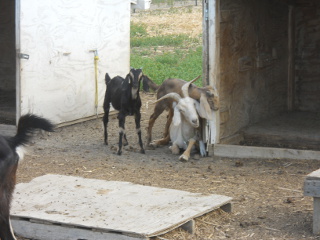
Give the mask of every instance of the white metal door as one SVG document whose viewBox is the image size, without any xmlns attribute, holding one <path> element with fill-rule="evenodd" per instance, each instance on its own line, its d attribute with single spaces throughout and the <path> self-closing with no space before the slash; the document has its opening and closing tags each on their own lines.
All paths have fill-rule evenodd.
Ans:
<svg viewBox="0 0 320 240">
<path fill-rule="evenodd" d="M 20 108 L 21 114 L 30 113 L 35 113 L 50 119 L 56 123 L 62 123 L 95 115 L 95 82 L 94 51 L 96 49 L 99 57 L 98 66 L 98 96 L 99 104 L 98 113 L 102 112 L 102 104 L 105 90 L 104 75 L 107 71 L 111 75 L 124 75 L 128 72 L 130 65 L 130 0 L 114 0 L 110 1 L 92 0 L 20 0 L 18 15 L 20 25 L 17 37 L 20 46 L 16 46 L 20 55 L 19 61 L 20 65 Z"/>
</svg>

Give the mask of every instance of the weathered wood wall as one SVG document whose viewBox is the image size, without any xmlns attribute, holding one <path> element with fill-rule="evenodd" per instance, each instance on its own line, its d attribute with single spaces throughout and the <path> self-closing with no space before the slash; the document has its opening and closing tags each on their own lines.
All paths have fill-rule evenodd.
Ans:
<svg viewBox="0 0 320 240">
<path fill-rule="evenodd" d="M 319 0 L 297 0 L 295 7 L 295 27 L 296 39 L 295 43 L 296 47 L 295 60 L 295 66 L 296 70 L 295 75 L 295 108 L 298 110 L 316 112 L 320 112 L 320 38 L 320 4 Z"/>
<path fill-rule="evenodd" d="M 220 135 L 220 139 L 222 143 L 235 134 L 244 127 L 275 115 L 287 109 L 288 48 L 288 5 L 282 1 L 270 0 L 222 0 L 220 8 L 221 19 L 220 24 L 220 85 L 221 113 L 220 118 L 221 122 Z"/>
<path fill-rule="evenodd" d="M 0 89 L 5 90 L 14 90 L 16 82 L 15 79 L 15 68 L 16 64 L 15 51 L 15 1 L 11 0 L 2 0 L 0 3 Z"/>
</svg>

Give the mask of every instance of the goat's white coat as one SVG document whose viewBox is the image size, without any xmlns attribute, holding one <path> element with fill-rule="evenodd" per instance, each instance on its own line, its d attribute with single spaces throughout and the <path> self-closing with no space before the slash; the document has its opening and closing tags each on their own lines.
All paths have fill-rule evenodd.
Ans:
<svg viewBox="0 0 320 240">
<path fill-rule="evenodd" d="M 197 101 L 189 97 L 182 98 L 178 103 L 173 102 L 173 106 L 174 112 L 173 120 L 170 126 L 170 138 L 172 142 L 173 146 L 175 145 L 182 149 L 186 150 L 188 146 L 188 143 L 192 138 L 194 142 L 199 141 L 199 145 L 201 157 L 206 155 L 206 151 L 204 143 L 197 135 L 197 129 L 199 126 L 199 119 L 198 114 L 203 118 L 211 120 L 211 110 L 207 101 L 202 100 L 203 102 L 199 104 Z M 183 154 L 179 159 L 184 159 L 188 157 Z M 192 120 L 197 119 L 197 124 L 193 124 Z"/>
<path fill-rule="evenodd" d="M 26 148 L 22 145 L 21 145 L 17 147 L 16 148 L 15 150 L 19 157 L 19 162 L 21 162 L 24 158 L 24 157 L 27 152 Z"/>
<path fill-rule="evenodd" d="M 179 104 L 173 103 L 174 113 L 173 119 L 172 123 L 170 127 L 170 138 L 173 144 L 177 145 L 181 148 L 185 150 L 187 147 L 187 143 L 191 138 L 195 138 L 196 133 L 195 130 L 199 125 L 199 120 L 197 112 L 195 108 L 196 100 L 189 97 L 180 99 Z M 191 121 L 197 119 L 197 125 L 194 125 Z"/>
</svg>

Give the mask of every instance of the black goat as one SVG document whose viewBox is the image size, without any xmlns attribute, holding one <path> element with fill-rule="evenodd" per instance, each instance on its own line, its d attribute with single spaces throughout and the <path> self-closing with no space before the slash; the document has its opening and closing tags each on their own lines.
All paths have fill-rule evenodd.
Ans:
<svg viewBox="0 0 320 240">
<path fill-rule="evenodd" d="M 119 125 L 119 146 L 117 154 L 121 156 L 122 150 L 122 144 L 126 145 L 128 144 L 125 131 L 125 117 L 135 115 L 135 120 L 136 128 L 139 140 L 139 144 L 141 149 L 140 152 L 145 153 L 141 137 L 140 121 L 141 117 L 140 109 L 142 104 L 139 93 L 140 89 L 140 84 L 143 74 L 141 69 L 136 69 L 132 68 L 124 80 L 121 76 L 117 76 L 111 79 L 107 72 L 105 76 L 106 88 L 104 103 L 103 107 L 105 113 L 103 118 L 104 128 L 104 140 L 106 145 L 108 145 L 107 126 L 109 119 L 110 102 L 112 104 L 113 108 L 119 111 L 118 115 Z"/>
<path fill-rule="evenodd" d="M 30 139 L 32 132 L 36 129 L 42 129 L 48 131 L 53 131 L 54 126 L 47 120 L 43 118 L 33 115 L 28 114 L 21 117 L 18 124 L 17 133 L 14 137 L 5 137 L 0 135 L 0 240 L 14 240 L 16 239 L 13 232 L 10 221 L 10 206 L 12 198 L 12 194 L 15 186 L 16 180 L 16 172 L 18 167 L 18 163 L 21 158 L 22 160 L 22 152 L 19 151 L 18 147 L 27 143 Z"/>
</svg>

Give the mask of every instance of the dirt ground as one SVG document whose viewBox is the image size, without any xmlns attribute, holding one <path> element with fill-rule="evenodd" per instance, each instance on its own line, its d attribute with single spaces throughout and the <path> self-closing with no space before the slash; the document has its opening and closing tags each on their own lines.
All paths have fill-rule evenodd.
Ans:
<svg viewBox="0 0 320 240">
<path fill-rule="evenodd" d="M 126 181 L 144 185 L 176 189 L 205 194 L 219 194 L 232 197 L 233 210 L 230 214 L 219 210 L 196 219 L 196 232 L 192 235 L 180 229 L 164 235 L 160 239 L 296 239 L 319 239 L 312 235 L 312 198 L 303 196 L 302 187 L 305 175 L 320 167 L 320 163 L 316 161 L 298 161 L 271 159 L 266 160 L 256 159 L 233 159 L 214 157 L 207 157 L 201 158 L 196 154 L 187 162 L 180 162 L 177 155 L 172 155 L 167 145 L 153 150 L 146 150 L 146 154 L 140 154 L 134 126 L 133 117 L 128 117 L 126 122 L 129 145 L 125 147 L 122 157 L 116 154 L 118 135 L 118 123 L 114 115 L 109 124 L 109 147 L 103 144 L 103 130 L 101 118 L 57 129 L 55 133 L 45 133 L 35 137 L 27 155 L 19 167 L 18 174 L 18 182 L 27 182 L 38 176 L 51 173 L 109 180 Z M 148 94 L 142 94 L 143 101 L 142 118 L 143 137 L 146 138 L 146 128 L 150 114 L 153 109 L 150 103 L 156 96 Z M 167 114 L 162 114 L 155 124 L 154 133 L 154 138 L 161 137 Z"/>
<path fill-rule="evenodd" d="M 158 239 L 183 240 L 230 239 L 320 239 L 312 234 L 312 198 L 303 196 L 302 186 L 305 176 L 312 171 L 320 168 L 320 163 L 316 161 L 305 161 L 270 159 L 265 160 L 257 159 L 234 159 L 214 157 L 207 157 L 201 158 L 196 154 L 187 162 L 180 162 L 177 155 L 172 155 L 167 145 L 153 150 L 146 150 L 146 154 L 140 154 L 132 116 L 126 119 L 126 126 L 129 144 L 124 149 L 122 156 L 116 155 L 118 136 L 118 122 L 114 115 L 109 124 L 109 147 L 103 144 L 103 130 L 101 118 L 57 129 L 55 133 L 45 133 L 35 137 L 24 160 L 20 165 L 18 171 L 18 182 L 27 182 L 38 176 L 49 174 L 60 174 L 116 181 L 126 181 L 138 184 L 175 189 L 207 194 L 219 194 L 232 197 L 232 212 L 228 213 L 218 210 L 196 219 L 196 230 L 193 236 L 180 228 L 164 235 Z M 155 95 L 141 94 L 143 99 L 142 120 L 143 138 L 146 138 L 146 128 L 152 109 L 150 102 L 155 99 Z M 156 122 L 153 133 L 153 140 L 161 137 L 166 117 L 164 113 Z M 158 15 L 162 19 L 170 19 L 165 15 Z M 187 22 L 190 16 L 186 15 L 183 22 Z M 179 18 L 183 18 L 184 14 L 178 13 Z M 201 11 L 196 13 L 201 17 Z M 132 19 L 138 18 L 138 13 Z M 173 27 L 178 31 L 178 25 Z M 158 21 L 153 18 L 152 23 Z M 171 24 L 166 27 L 171 29 Z"/>
</svg>

